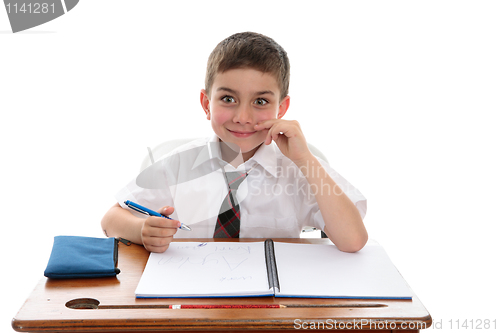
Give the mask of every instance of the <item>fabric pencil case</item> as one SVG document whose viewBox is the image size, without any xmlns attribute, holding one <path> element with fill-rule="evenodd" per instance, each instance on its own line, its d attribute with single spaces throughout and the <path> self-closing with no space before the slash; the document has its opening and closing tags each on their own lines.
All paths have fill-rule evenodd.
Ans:
<svg viewBox="0 0 500 333">
<path fill-rule="evenodd" d="M 121 272 L 117 267 L 118 257 L 118 239 L 112 238 L 99 238 L 76 236 L 55 236 L 52 250 L 44 275 L 49 278 L 57 278 L 61 279 L 68 278 L 90 278 L 115 276 Z"/>
</svg>

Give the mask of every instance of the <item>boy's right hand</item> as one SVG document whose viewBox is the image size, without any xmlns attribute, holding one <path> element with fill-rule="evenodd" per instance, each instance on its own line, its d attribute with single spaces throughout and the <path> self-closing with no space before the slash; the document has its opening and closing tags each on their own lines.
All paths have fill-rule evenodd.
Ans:
<svg viewBox="0 0 500 333">
<path fill-rule="evenodd" d="M 161 253 L 166 251 L 173 239 L 173 236 L 177 231 L 180 226 L 180 222 L 176 220 L 172 220 L 160 217 L 150 216 L 144 221 L 141 232 L 142 242 L 144 246 L 148 251 L 153 252 Z M 166 206 L 157 211 L 161 214 L 167 216 L 173 214 L 174 208 L 172 207 Z"/>
</svg>

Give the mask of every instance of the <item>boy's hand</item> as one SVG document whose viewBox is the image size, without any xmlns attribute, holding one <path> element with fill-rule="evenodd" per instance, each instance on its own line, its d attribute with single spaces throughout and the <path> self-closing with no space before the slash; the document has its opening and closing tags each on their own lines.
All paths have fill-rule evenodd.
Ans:
<svg viewBox="0 0 500 333">
<path fill-rule="evenodd" d="M 177 231 L 180 225 L 180 222 L 176 220 L 172 220 L 160 217 L 149 216 L 143 224 L 141 232 L 142 242 L 147 251 L 160 253 L 166 251 L 173 239 L 173 236 Z M 173 207 L 166 206 L 158 211 L 161 214 L 167 216 L 173 213 L 174 209 Z"/>
<path fill-rule="evenodd" d="M 306 141 L 298 122 L 294 120 L 271 119 L 258 123 L 255 127 L 256 130 L 267 130 L 268 133 L 264 144 L 269 145 L 274 140 L 281 151 L 284 155 L 292 160 L 295 164 L 299 165 L 313 155 L 309 150 Z"/>
</svg>

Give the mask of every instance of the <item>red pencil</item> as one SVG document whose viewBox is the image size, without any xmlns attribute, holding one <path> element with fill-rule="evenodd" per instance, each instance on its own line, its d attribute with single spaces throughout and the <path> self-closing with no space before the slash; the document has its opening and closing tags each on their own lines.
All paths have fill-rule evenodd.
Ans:
<svg viewBox="0 0 500 333">
<path fill-rule="evenodd" d="M 286 306 L 278 304 L 254 304 L 232 305 L 215 305 L 217 304 L 210 305 L 206 305 L 200 304 L 198 305 L 169 305 L 170 310 L 171 309 L 222 309 L 226 308 L 230 309 L 237 308 L 285 308 Z"/>
</svg>

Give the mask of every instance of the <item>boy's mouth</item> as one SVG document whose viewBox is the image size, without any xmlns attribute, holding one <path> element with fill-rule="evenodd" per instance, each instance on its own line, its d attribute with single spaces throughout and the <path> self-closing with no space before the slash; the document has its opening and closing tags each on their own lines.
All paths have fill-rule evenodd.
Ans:
<svg viewBox="0 0 500 333">
<path fill-rule="evenodd" d="M 250 136 L 256 133 L 256 131 L 235 131 L 227 129 L 233 136 L 240 138 L 245 138 Z"/>
</svg>

